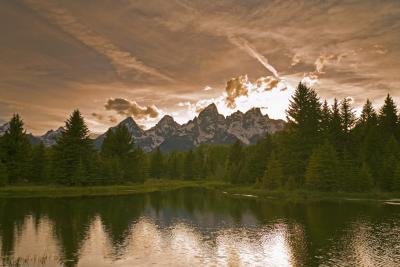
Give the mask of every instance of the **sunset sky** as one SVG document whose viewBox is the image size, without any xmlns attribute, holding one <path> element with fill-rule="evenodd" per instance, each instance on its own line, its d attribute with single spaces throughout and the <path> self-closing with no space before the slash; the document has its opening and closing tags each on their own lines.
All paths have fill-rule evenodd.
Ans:
<svg viewBox="0 0 400 267">
<path fill-rule="evenodd" d="M 359 107 L 368 97 L 378 106 L 389 91 L 399 102 L 400 92 L 400 1 L 321 1 L 256 1 L 207 1 L 99 0 L 85 1 L 3 0 L 0 4 L 0 123 L 7 121 L 13 113 L 21 113 L 29 132 L 40 135 L 50 129 L 60 127 L 73 109 L 80 108 L 92 132 L 101 132 L 128 116 L 132 116 L 142 127 L 150 127 L 166 114 L 172 115 L 180 123 L 185 122 L 211 102 L 215 102 L 222 114 L 227 115 L 238 109 L 245 111 L 253 106 L 259 107 L 272 118 L 285 118 L 284 110 L 295 85 L 303 81 L 316 88 L 321 97 L 326 99 L 350 97 L 354 99 L 354 106 Z"/>
</svg>

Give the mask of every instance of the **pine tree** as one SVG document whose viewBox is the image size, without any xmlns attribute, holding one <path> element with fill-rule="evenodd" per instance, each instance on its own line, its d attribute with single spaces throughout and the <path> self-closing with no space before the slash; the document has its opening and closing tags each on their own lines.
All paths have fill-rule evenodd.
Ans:
<svg viewBox="0 0 400 267">
<path fill-rule="evenodd" d="M 32 167 L 31 172 L 30 181 L 34 183 L 46 183 L 47 181 L 47 162 L 46 151 L 44 146 L 41 142 L 33 148 L 32 152 L 31 169 Z"/>
<path fill-rule="evenodd" d="M 342 132 L 346 135 L 348 135 L 354 125 L 356 120 L 355 113 L 352 108 L 350 103 L 350 99 L 348 98 L 344 98 L 341 102 L 340 109 L 340 113 L 342 128 Z"/>
<path fill-rule="evenodd" d="M 194 168 L 195 162 L 195 158 L 194 154 L 192 150 L 188 151 L 190 152 L 187 152 L 184 160 L 183 173 L 184 179 L 189 180 L 191 180 L 195 178 L 195 172 Z"/>
<path fill-rule="evenodd" d="M 2 153 L 4 158 L 3 161 L 7 168 L 8 178 L 8 182 L 12 184 L 20 181 L 24 181 L 29 179 L 30 173 L 30 166 L 31 146 L 24 129 L 24 124 L 22 120 L 18 114 L 14 114 L 9 123 L 9 127 L 1 139 L 1 146 L 3 153 Z"/>
<path fill-rule="evenodd" d="M 324 144 L 315 149 L 315 150 L 311 156 L 307 167 L 306 178 L 306 185 L 309 189 L 313 190 L 328 191 L 334 191 L 338 189 L 338 184 L 337 180 L 338 172 L 338 163 L 335 150 L 332 145 L 326 142 Z"/>
<path fill-rule="evenodd" d="M 357 178 L 355 189 L 354 191 L 362 192 L 366 192 L 370 191 L 373 187 L 373 178 L 371 174 L 367 164 L 364 162 L 362 165 Z"/>
<path fill-rule="evenodd" d="M 150 172 L 151 178 L 155 178 L 159 179 L 162 177 L 163 173 L 163 164 L 164 162 L 163 155 L 159 147 L 152 153 L 150 163 Z"/>
<path fill-rule="evenodd" d="M 387 135 L 385 136 L 389 136 L 393 133 L 396 137 L 397 129 L 398 118 L 397 113 L 397 109 L 391 96 L 388 94 L 385 100 L 384 104 L 380 110 L 379 116 L 378 119 L 378 123 L 383 134 Z"/>
<path fill-rule="evenodd" d="M 321 105 L 318 96 L 314 90 L 300 83 L 297 88 L 291 100 L 287 112 L 287 129 L 289 133 L 287 143 L 287 147 L 283 149 L 285 155 L 283 156 L 290 164 L 286 165 L 286 175 L 295 177 L 296 184 L 301 185 L 304 183 L 304 178 L 307 161 L 314 148 L 320 143 L 321 137 Z"/>
<path fill-rule="evenodd" d="M 283 184 L 284 179 L 283 168 L 280 162 L 276 157 L 277 156 L 273 155 L 268 159 L 267 165 L 264 176 L 262 180 L 264 188 L 270 189 L 271 190 L 275 190 L 281 188 Z"/>
<path fill-rule="evenodd" d="M 88 173 L 89 167 L 94 154 L 94 150 L 92 142 L 89 138 L 89 130 L 79 110 L 75 110 L 66 122 L 65 126 L 65 130 L 57 141 L 57 143 L 54 147 L 54 174 L 57 178 L 58 182 L 69 185 L 80 185 L 83 180 L 88 180 L 78 176 L 77 169 L 81 167 L 85 169 L 85 173 Z"/>
<path fill-rule="evenodd" d="M 101 150 L 102 155 L 108 157 L 115 157 L 121 159 L 121 160 L 127 158 L 130 154 L 134 152 L 135 148 L 134 141 L 131 134 L 128 129 L 125 125 L 119 125 L 113 129 L 108 130 L 105 138 L 102 145 Z"/>
<path fill-rule="evenodd" d="M 332 114 L 332 113 L 329 106 L 327 102 L 327 100 L 325 100 L 322 106 L 321 113 L 321 131 L 325 138 L 329 137 L 329 132 Z"/>
<path fill-rule="evenodd" d="M 345 147 L 343 151 L 342 149 L 342 154 L 339 160 L 338 171 L 338 177 L 336 178 L 337 182 L 337 189 L 343 191 L 357 191 L 359 175 L 359 170 L 357 162 L 348 151 Z"/>
<path fill-rule="evenodd" d="M 246 169 L 246 175 L 239 180 L 243 181 L 245 183 L 255 183 L 257 179 L 262 178 L 265 172 L 266 166 L 265 162 L 267 162 L 270 156 L 273 149 L 273 144 L 271 134 L 267 134 L 262 138 L 254 145 L 253 149 L 248 148 L 247 150 L 249 155 L 247 156 L 247 160 L 244 167 L 242 167 Z"/>
<path fill-rule="evenodd" d="M 229 153 L 227 161 L 226 170 L 227 179 L 231 181 L 233 183 L 239 183 L 240 181 L 240 171 L 243 165 L 243 145 L 238 139 L 231 147 Z"/>
<path fill-rule="evenodd" d="M 0 162 L 0 186 L 2 186 L 7 185 L 8 181 L 8 175 L 6 165 L 1 162 L 1 159 Z"/>
<path fill-rule="evenodd" d="M 399 144 L 392 134 L 392 136 L 388 139 L 383 152 L 381 158 L 383 159 L 379 173 L 379 182 L 380 188 L 384 191 L 391 191 L 393 183 L 395 170 L 400 156 L 400 148 Z"/>
<path fill-rule="evenodd" d="M 167 162 L 168 176 L 171 179 L 176 179 L 180 178 L 179 166 L 178 157 L 178 153 L 174 151 L 169 154 Z"/>
<path fill-rule="evenodd" d="M 340 150 L 341 149 L 341 145 L 343 141 L 343 129 L 342 125 L 343 125 L 342 121 L 342 117 L 341 117 L 339 104 L 337 99 L 335 97 L 332 107 L 332 114 L 329 129 L 329 140 L 336 150 Z"/>
<path fill-rule="evenodd" d="M 360 116 L 357 122 L 357 127 L 360 127 L 364 133 L 363 136 L 365 136 L 368 131 L 377 126 L 377 115 L 372 105 L 372 103 L 368 98 L 366 102 L 364 105 Z"/>
<path fill-rule="evenodd" d="M 141 159 L 138 154 L 139 153 L 135 146 L 134 141 L 131 134 L 126 126 L 121 124 L 114 128 L 107 131 L 106 136 L 103 142 L 101 149 L 101 155 L 106 158 L 113 158 L 117 160 L 122 172 L 123 181 L 134 181 L 138 179 L 137 175 L 139 175 L 140 161 Z"/>
</svg>

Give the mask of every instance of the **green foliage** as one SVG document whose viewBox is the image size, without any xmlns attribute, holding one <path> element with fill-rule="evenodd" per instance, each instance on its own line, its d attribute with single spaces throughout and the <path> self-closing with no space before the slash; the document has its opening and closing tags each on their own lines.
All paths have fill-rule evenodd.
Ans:
<svg viewBox="0 0 400 267">
<path fill-rule="evenodd" d="M 259 140 L 256 144 L 245 149 L 245 155 L 244 164 L 242 169 L 240 173 L 240 181 L 243 183 L 254 184 L 258 179 L 262 178 L 265 172 L 266 167 L 265 163 L 269 158 L 274 148 L 272 138 L 270 134 L 266 134 L 264 137 Z"/>
<path fill-rule="evenodd" d="M 150 162 L 150 176 L 153 178 L 157 178 L 157 179 L 161 178 L 163 174 L 164 160 L 162 153 L 160 150 L 159 146 L 151 155 Z"/>
<path fill-rule="evenodd" d="M 130 156 L 130 154 L 134 151 L 135 147 L 134 145 L 134 141 L 131 134 L 128 129 L 125 125 L 119 125 L 112 130 L 108 130 L 108 131 L 102 145 L 101 150 L 101 154 L 105 157 L 114 157 L 118 158 L 122 160 Z"/>
<path fill-rule="evenodd" d="M 339 173 L 338 170 L 338 161 L 335 150 L 332 145 L 326 142 L 324 144 L 315 149 L 315 150 L 311 156 L 307 167 L 306 176 L 306 184 L 308 188 L 312 190 L 329 191 L 333 191 L 337 190 L 339 186 L 337 178 Z"/>
<path fill-rule="evenodd" d="M 242 169 L 243 161 L 243 145 L 238 139 L 231 147 L 229 153 L 226 166 L 226 179 L 235 184 L 236 183 L 240 183 L 240 170 Z"/>
<path fill-rule="evenodd" d="M 398 122 L 397 109 L 391 96 L 388 94 L 385 100 L 384 104 L 380 110 L 379 116 L 378 119 L 378 123 L 383 133 L 387 135 L 391 133 L 393 133 L 391 134 L 397 133 L 397 124 Z"/>
<path fill-rule="evenodd" d="M 3 164 L 0 160 L 0 186 L 3 186 L 7 184 L 8 182 L 8 172 L 5 164 Z"/>
<path fill-rule="evenodd" d="M 194 170 L 195 164 L 195 158 L 194 154 L 192 150 L 190 150 L 186 155 L 184 159 L 183 174 L 184 179 L 187 180 L 191 180 L 195 178 L 195 168 Z"/>
<path fill-rule="evenodd" d="M 110 161 L 110 166 L 115 166 L 110 169 L 114 171 L 115 177 L 109 177 L 107 178 L 120 183 L 129 181 L 134 182 L 143 181 L 145 174 L 142 170 L 144 170 L 143 166 L 139 166 L 139 162 L 145 161 L 143 153 L 140 149 L 135 147 L 134 141 L 131 134 L 125 125 L 120 125 L 108 131 L 102 145 L 100 153 L 104 161 Z M 117 165 L 120 170 L 115 170 Z"/>
<path fill-rule="evenodd" d="M 54 148 L 54 165 L 53 174 L 59 183 L 69 185 L 81 185 L 86 183 L 89 177 L 82 178 L 83 173 L 90 175 L 91 167 L 90 165 L 94 156 L 94 151 L 91 140 L 89 138 L 89 131 L 80 112 L 76 109 L 66 122 L 65 129 Z"/>
<path fill-rule="evenodd" d="M 0 139 L 0 185 L 31 182 L 37 184 L 56 183 L 70 186 L 123 184 L 134 182 L 144 182 L 147 178 L 199 180 L 210 179 L 219 180 L 223 179 L 234 184 L 250 184 L 259 183 L 265 188 L 273 190 L 284 188 L 289 190 L 308 189 L 319 191 L 341 191 L 362 192 L 379 190 L 386 191 L 400 191 L 400 153 L 397 108 L 389 94 L 378 116 L 369 100 L 365 104 L 358 120 L 347 98 L 339 102 L 335 99 L 331 107 L 326 100 L 321 104 L 315 91 L 300 83 L 291 100 L 287 112 L 288 123 L 283 131 L 266 135 L 253 145 L 244 145 L 239 140 L 231 145 L 216 145 L 204 144 L 186 152 L 162 153 L 159 148 L 150 153 L 145 153 L 135 145 L 132 135 L 126 127 L 121 125 L 107 132 L 100 151 L 95 151 L 88 135 L 89 131 L 79 110 L 74 111 L 66 122 L 65 130 L 53 148 L 46 148 L 41 144 L 32 148 L 23 127 L 23 123 L 18 115 L 14 115 L 10 122 L 10 127 Z"/>
<path fill-rule="evenodd" d="M 47 164 L 48 160 L 46 153 L 46 149 L 42 143 L 39 144 L 32 148 L 31 170 L 30 181 L 34 183 L 44 183 L 48 182 L 48 168 Z"/>
<path fill-rule="evenodd" d="M 304 185 L 304 177 L 307 161 L 304 159 L 308 159 L 314 148 L 320 143 L 321 137 L 321 104 L 315 90 L 300 83 L 297 88 L 290 102 L 287 112 L 287 118 L 288 122 L 287 129 L 289 133 L 285 142 L 282 150 L 283 158 L 288 159 L 290 158 L 290 164 L 285 164 L 286 169 L 286 175 L 295 177 L 296 184 L 300 185 Z"/>
<path fill-rule="evenodd" d="M 7 168 L 8 178 L 8 183 L 12 184 L 19 182 L 25 182 L 29 179 L 30 173 L 30 166 L 31 146 L 24 129 L 24 124 L 22 120 L 18 114 L 14 114 L 9 123 L 9 128 L 1 138 L 1 146 L 3 161 Z"/>
<path fill-rule="evenodd" d="M 359 192 L 367 192 L 369 191 L 374 187 L 373 178 L 367 164 L 365 163 L 363 163 L 360 170 L 358 175 L 357 178 L 355 186 L 352 191 Z"/>
<path fill-rule="evenodd" d="M 262 181 L 263 187 L 270 190 L 275 190 L 280 188 L 283 186 L 284 180 L 283 168 L 281 162 L 277 159 L 275 155 L 272 155 L 269 159 L 267 163 L 266 169 Z"/>
</svg>

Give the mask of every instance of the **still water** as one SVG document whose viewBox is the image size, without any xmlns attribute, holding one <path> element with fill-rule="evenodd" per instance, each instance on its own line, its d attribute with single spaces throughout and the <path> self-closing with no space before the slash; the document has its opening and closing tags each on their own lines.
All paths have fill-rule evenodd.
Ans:
<svg viewBox="0 0 400 267">
<path fill-rule="evenodd" d="M 400 206 L 388 203 L 347 201 L 341 202 L 298 203 L 252 198 L 234 197 L 218 192 L 192 189 L 114 197 L 11 199 L 0 199 L 0 247 L 1 257 L 0 266 L 147 266 L 371 266 L 400 266 Z"/>
</svg>

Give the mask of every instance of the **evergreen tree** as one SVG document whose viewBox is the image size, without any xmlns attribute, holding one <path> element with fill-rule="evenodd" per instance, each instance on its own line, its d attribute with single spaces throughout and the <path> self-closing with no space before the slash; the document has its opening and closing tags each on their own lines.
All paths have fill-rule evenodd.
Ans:
<svg viewBox="0 0 400 267">
<path fill-rule="evenodd" d="M 150 172 L 151 178 L 155 178 L 159 179 L 162 177 L 163 173 L 163 161 L 164 161 L 162 153 L 159 147 L 158 147 L 155 152 L 152 153 L 150 163 Z"/>
<path fill-rule="evenodd" d="M 361 192 L 366 192 L 370 191 L 373 187 L 373 178 L 368 167 L 366 163 L 364 162 L 361 167 L 360 171 L 359 172 L 358 178 L 356 182 L 356 187 L 355 185 L 354 191 Z"/>
<path fill-rule="evenodd" d="M 3 186 L 7 184 L 8 182 L 8 175 L 6 165 L 1 162 L 1 159 L 0 162 L 0 186 Z"/>
<path fill-rule="evenodd" d="M 378 123 L 381 129 L 382 133 L 388 136 L 393 133 L 396 137 L 397 129 L 398 118 L 397 113 L 397 109 L 391 96 L 388 94 L 385 100 L 384 104 L 380 110 L 380 111 L 378 119 Z"/>
<path fill-rule="evenodd" d="M 326 142 L 324 144 L 315 149 L 315 150 L 311 156 L 308 165 L 306 175 L 306 184 L 308 188 L 312 190 L 329 191 L 334 191 L 338 189 L 338 184 L 337 180 L 338 172 L 338 162 L 335 151 L 332 145 Z"/>
<path fill-rule="evenodd" d="M 339 161 L 338 172 L 338 176 L 336 179 L 337 185 L 337 189 L 343 191 L 357 191 L 359 175 L 359 170 L 357 162 L 348 151 L 346 148 L 342 151 L 341 159 L 340 157 Z"/>
<path fill-rule="evenodd" d="M 240 181 L 239 177 L 240 178 L 239 174 L 241 169 L 243 165 L 243 145 L 238 139 L 231 147 L 229 153 L 227 161 L 227 167 L 226 171 L 227 179 L 231 181 L 233 183 L 239 183 Z"/>
<path fill-rule="evenodd" d="M 352 108 L 350 103 L 350 99 L 348 98 L 344 98 L 341 102 L 340 110 L 340 114 L 342 127 L 342 132 L 346 135 L 348 135 L 353 127 L 355 123 L 356 120 L 355 113 Z"/>
<path fill-rule="evenodd" d="M 24 124 L 22 120 L 18 114 L 14 114 L 9 123 L 9 127 L 1 139 L 1 146 L 3 153 L 3 161 L 7 167 L 8 179 L 8 183 L 16 183 L 20 181 L 24 181 L 29 179 L 30 173 L 30 166 L 31 146 L 26 134 L 23 126 Z"/>
<path fill-rule="evenodd" d="M 257 142 L 252 150 L 248 149 L 249 153 L 246 163 L 244 167 L 242 167 L 246 169 L 246 174 L 241 180 L 246 183 L 255 183 L 257 179 L 263 177 L 266 167 L 265 162 L 267 162 L 273 150 L 273 144 L 271 135 L 267 133 L 264 137 Z"/>
<path fill-rule="evenodd" d="M 106 137 L 103 142 L 101 149 L 101 155 L 106 158 L 112 158 L 120 162 L 117 164 L 120 166 L 123 178 L 121 182 L 126 181 L 134 181 L 138 179 L 137 175 L 139 175 L 140 162 L 140 158 L 138 156 L 138 151 L 135 147 L 134 141 L 131 134 L 128 129 L 125 125 L 119 125 L 113 129 L 108 130 Z"/>
<path fill-rule="evenodd" d="M 187 151 L 184 161 L 184 167 L 183 172 L 184 179 L 189 180 L 191 180 L 195 178 L 195 172 L 194 168 L 195 162 L 195 158 L 194 154 L 192 150 L 191 149 L 188 153 Z"/>
<path fill-rule="evenodd" d="M 90 178 L 88 177 L 83 178 L 81 175 L 83 173 L 82 168 L 85 169 L 85 173 L 89 175 L 90 164 L 94 154 L 92 142 L 89 138 L 89 130 L 79 110 L 75 110 L 66 122 L 65 126 L 65 130 L 57 141 L 57 143 L 54 147 L 54 174 L 57 178 L 58 182 L 69 185 L 82 185 Z"/>
<path fill-rule="evenodd" d="M 272 155 L 269 159 L 267 163 L 267 165 L 264 176 L 262 180 L 264 188 L 266 188 L 271 190 L 275 190 L 281 188 L 283 184 L 284 179 L 283 168 L 280 162 L 275 156 L 276 155 Z"/>
<path fill-rule="evenodd" d="M 357 127 L 361 128 L 363 132 L 363 136 L 365 136 L 368 131 L 377 126 L 377 115 L 372 105 L 372 103 L 368 98 L 366 102 L 364 105 L 360 116 L 357 122 Z"/>
<path fill-rule="evenodd" d="M 391 191 L 394 179 L 395 170 L 400 156 L 400 148 L 399 144 L 392 134 L 386 144 L 381 158 L 383 158 L 379 174 L 379 183 L 381 190 L 386 191 Z"/>
<path fill-rule="evenodd" d="M 330 134 L 329 135 L 329 140 L 336 150 L 340 150 L 341 149 L 341 145 L 343 141 L 343 129 L 342 125 L 343 125 L 342 121 L 342 117 L 340 113 L 340 110 L 338 101 L 335 97 L 332 107 L 332 113 L 330 125 L 329 130 Z"/>
<path fill-rule="evenodd" d="M 115 157 L 121 160 L 128 158 L 130 154 L 134 152 L 135 148 L 134 141 L 131 134 L 128 129 L 125 125 L 119 125 L 113 129 L 108 130 L 106 134 L 106 138 L 104 140 L 101 148 L 101 152 L 103 156 L 108 157 Z"/>
<path fill-rule="evenodd" d="M 175 152 L 171 152 L 168 157 L 167 163 L 168 177 L 171 179 L 179 179 L 180 177 L 178 157 L 178 153 L 174 151 Z"/>
<path fill-rule="evenodd" d="M 307 163 L 307 160 L 315 146 L 316 146 L 320 143 L 321 135 L 321 105 L 318 96 L 314 90 L 300 83 L 297 88 L 291 100 L 287 112 L 287 128 L 289 132 L 289 136 L 288 147 L 282 150 L 287 153 L 283 157 L 291 164 L 285 164 L 287 167 L 287 175 L 295 177 L 296 183 L 300 185 L 304 184 L 304 176 Z"/>
<path fill-rule="evenodd" d="M 32 152 L 31 169 L 32 167 L 31 172 L 30 181 L 34 183 L 44 183 L 48 181 L 47 178 L 47 162 L 46 151 L 44 146 L 41 142 L 33 148 Z"/>
<path fill-rule="evenodd" d="M 327 102 L 327 100 L 325 100 L 322 106 L 321 113 L 321 131 L 325 138 L 329 137 L 329 132 L 332 114 L 329 106 Z"/>
</svg>

